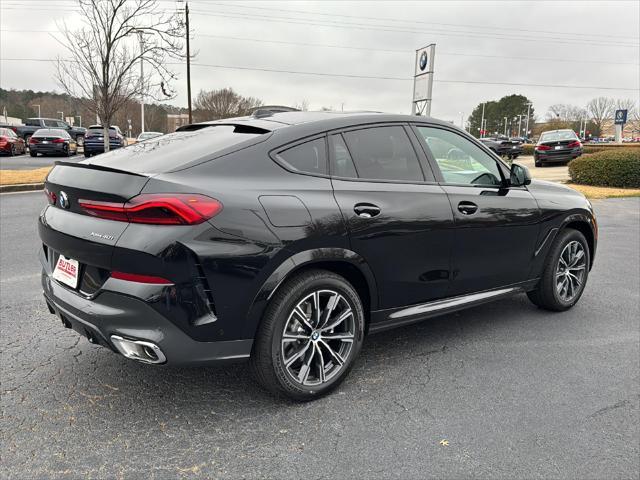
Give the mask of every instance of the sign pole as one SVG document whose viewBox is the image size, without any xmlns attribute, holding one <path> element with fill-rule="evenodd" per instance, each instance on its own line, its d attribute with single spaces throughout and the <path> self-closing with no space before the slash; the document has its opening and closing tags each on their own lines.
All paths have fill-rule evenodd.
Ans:
<svg viewBox="0 0 640 480">
<path fill-rule="evenodd" d="M 414 61 L 414 80 L 412 102 L 412 115 L 419 115 L 424 114 L 430 117 L 431 111 L 433 76 L 433 69 L 435 53 L 435 44 L 431 44 L 417 50 Z"/>
</svg>

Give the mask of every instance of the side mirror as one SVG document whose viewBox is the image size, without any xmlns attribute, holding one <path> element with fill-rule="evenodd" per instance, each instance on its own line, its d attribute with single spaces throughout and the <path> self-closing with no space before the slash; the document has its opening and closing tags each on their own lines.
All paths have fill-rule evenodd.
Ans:
<svg viewBox="0 0 640 480">
<path fill-rule="evenodd" d="M 531 183 L 531 176 L 528 168 L 514 162 L 511 167 L 510 176 L 510 186 L 518 187 L 528 185 Z"/>
</svg>

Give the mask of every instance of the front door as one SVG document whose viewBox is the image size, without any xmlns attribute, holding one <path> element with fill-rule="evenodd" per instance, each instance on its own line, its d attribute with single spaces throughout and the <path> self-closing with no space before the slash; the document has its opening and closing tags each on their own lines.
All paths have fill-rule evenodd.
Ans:
<svg viewBox="0 0 640 480">
<path fill-rule="evenodd" d="M 508 188 L 505 179 L 507 168 L 473 140 L 445 127 L 420 125 L 414 129 L 426 150 L 439 181 L 449 198 L 455 223 L 455 236 L 453 245 L 451 294 L 456 295 L 502 287 L 528 280 L 529 273 L 538 235 L 540 214 L 537 202 L 525 187 Z"/>
<path fill-rule="evenodd" d="M 361 255 L 372 268 L 377 282 L 380 308 L 385 309 L 421 303 L 445 296 L 448 289 L 451 265 L 450 258 L 453 235 L 453 217 L 446 194 L 437 183 L 415 138 L 407 127 L 399 124 L 355 129 L 329 135 L 332 182 L 335 197 L 348 227 L 352 250 Z"/>
</svg>

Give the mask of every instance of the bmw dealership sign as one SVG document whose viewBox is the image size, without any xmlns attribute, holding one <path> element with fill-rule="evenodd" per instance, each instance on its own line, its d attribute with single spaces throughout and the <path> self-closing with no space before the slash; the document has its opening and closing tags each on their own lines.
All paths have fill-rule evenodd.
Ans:
<svg viewBox="0 0 640 480">
<path fill-rule="evenodd" d="M 435 44 L 431 44 L 416 51 L 414 78 L 414 85 L 412 105 L 412 114 L 430 114 L 430 110 L 432 95 L 433 69 L 435 50 Z"/>
</svg>

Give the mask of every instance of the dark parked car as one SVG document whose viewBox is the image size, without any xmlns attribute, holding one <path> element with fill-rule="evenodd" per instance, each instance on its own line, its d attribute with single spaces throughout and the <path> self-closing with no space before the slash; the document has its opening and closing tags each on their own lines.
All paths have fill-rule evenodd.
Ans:
<svg viewBox="0 0 640 480">
<path fill-rule="evenodd" d="M 29 146 L 30 156 L 35 157 L 39 154 L 46 155 L 71 156 L 77 154 L 77 144 L 67 131 L 58 129 L 40 129 L 33 133 L 29 141 Z"/>
<path fill-rule="evenodd" d="M 24 140 L 20 138 L 16 135 L 14 131 L 8 128 L 0 128 L 0 153 L 8 154 L 12 156 L 18 154 L 24 154 L 26 150 L 25 144 Z"/>
<path fill-rule="evenodd" d="M 534 149 L 534 154 L 535 166 L 539 167 L 546 163 L 557 162 L 567 162 L 580 156 L 583 150 L 581 142 L 574 131 L 568 129 L 566 130 L 558 130 L 543 132 L 540 137 Z"/>
<path fill-rule="evenodd" d="M 511 159 L 517 158 L 523 151 L 521 142 L 504 137 L 486 137 L 479 140 L 499 156 Z"/>
<path fill-rule="evenodd" d="M 104 153 L 104 130 L 102 125 L 93 125 L 87 130 L 84 147 L 84 153 L 85 157 L 90 157 L 97 154 Z M 111 151 L 126 146 L 126 139 L 117 126 L 109 126 L 109 147 Z"/>
<path fill-rule="evenodd" d="M 85 137 L 86 129 L 81 127 L 73 127 L 61 120 L 37 117 L 39 118 L 29 118 L 24 121 L 26 123 L 22 126 L 13 126 L 11 127 L 20 138 L 24 139 L 27 145 L 30 145 L 29 138 L 38 130 L 44 128 L 65 130 L 74 140 L 77 144 L 82 145 Z"/>
<path fill-rule="evenodd" d="M 181 127 L 178 131 L 77 163 L 58 162 L 48 175 L 45 186 L 49 204 L 40 215 L 42 283 L 48 309 L 60 317 L 64 326 L 128 358 L 151 364 L 200 365 L 248 358 L 259 382 L 270 390 L 301 400 L 316 398 L 337 386 L 353 365 L 365 335 L 524 292 L 538 307 L 559 312 L 571 308 L 581 297 L 596 251 L 597 227 L 590 203 L 578 192 L 562 185 L 530 179 L 527 169 L 514 163 L 510 170 L 480 142 L 450 124 L 418 116 L 293 112 L 215 121 Z"/>
</svg>

